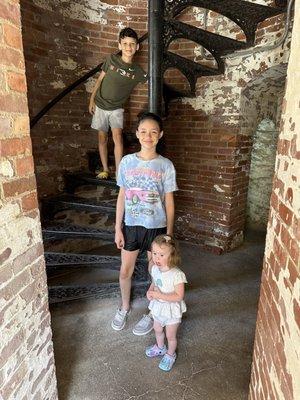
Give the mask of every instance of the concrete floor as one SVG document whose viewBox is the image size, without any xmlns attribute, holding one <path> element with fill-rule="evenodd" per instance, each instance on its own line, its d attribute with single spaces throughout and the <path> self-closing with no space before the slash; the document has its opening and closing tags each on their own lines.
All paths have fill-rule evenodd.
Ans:
<svg viewBox="0 0 300 400">
<path fill-rule="evenodd" d="M 52 322 L 59 394 L 59 400 L 151 400 L 171 398 L 175 400 L 240 400 L 247 399 L 255 326 L 264 243 L 264 238 L 257 235 L 250 235 L 242 246 L 233 252 L 220 256 L 202 252 L 198 247 L 185 243 L 180 243 L 184 262 L 183 266 L 189 282 L 186 293 L 187 312 L 180 328 L 178 339 L 178 358 L 172 371 L 168 373 L 158 370 L 158 359 L 148 359 L 144 354 L 145 347 L 154 343 L 154 332 L 142 337 L 135 337 L 131 331 L 134 324 L 146 310 L 148 302 L 144 299 L 135 300 L 132 305 L 132 311 L 128 324 L 123 331 L 116 332 L 111 329 L 110 323 L 118 304 L 118 299 L 74 301 L 51 306 Z"/>
</svg>

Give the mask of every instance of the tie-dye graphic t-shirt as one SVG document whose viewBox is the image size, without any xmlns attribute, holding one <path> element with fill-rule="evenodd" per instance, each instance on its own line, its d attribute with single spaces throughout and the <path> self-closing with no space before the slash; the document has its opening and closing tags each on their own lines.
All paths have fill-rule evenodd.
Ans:
<svg viewBox="0 0 300 400">
<path fill-rule="evenodd" d="M 177 189 L 175 168 L 170 160 L 159 155 L 157 158 L 147 161 L 140 159 L 136 153 L 125 156 L 120 163 L 117 184 L 125 189 L 125 224 L 128 226 L 142 226 L 148 229 L 162 228 L 167 226 L 165 207 L 165 193 L 176 191 Z"/>
</svg>

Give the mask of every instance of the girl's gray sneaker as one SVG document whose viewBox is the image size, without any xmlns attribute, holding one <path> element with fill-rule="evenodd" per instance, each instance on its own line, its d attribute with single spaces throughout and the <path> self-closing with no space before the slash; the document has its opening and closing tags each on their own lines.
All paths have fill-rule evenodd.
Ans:
<svg viewBox="0 0 300 400">
<path fill-rule="evenodd" d="M 133 330 L 133 334 L 140 336 L 148 334 L 153 328 L 153 319 L 151 316 L 151 314 L 146 314 L 148 315 L 143 315 L 143 316 L 139 322 L 134 326 Z"/>
<path fill-rule="evenodd" d="M 123 329 L 126 323 L 127 318 L 130 311 L 122 310 L 123 309 L 118 309 L 112 322 L 111 321 L 111 326 L 113 329 L 118 331 Z"/>
</svg>

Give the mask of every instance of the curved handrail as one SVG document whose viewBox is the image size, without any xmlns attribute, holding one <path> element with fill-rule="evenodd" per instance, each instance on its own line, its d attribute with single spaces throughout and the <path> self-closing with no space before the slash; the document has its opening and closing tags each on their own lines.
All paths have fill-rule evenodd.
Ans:
<svg viewBox="0 0 300 400">
<path fill-rule="evenodd" d="M 61 92 L 44 107 L 37 115 L 30 120 L 30 127 L 32 128 L 44 115 L 50 109 L 64 97 L 74 89 L 80 84 L 84 82 L 89 78 L 95 74 L 96 72 L 100 71 L 103 63 L 101 63 L 96 67 L 77 80 Z"/>
<path fill-rule="evenodd" d="M 64 97 L 74 89 L 80 84 L 84 82 L 96 73 L 101 70 L 103 63 L 102 63 L 97 66 L 88 72 L 83 76 L 70 85 L 61 92 L 44 107 L 42 109 L 39 113 L 30 120 L 30 128 L 32 128 L 46 113 L 46 112 L 50 109 Z M 138 42 L 141 43 L 145 40 L 146 40 L 148 36 L 148 32 L 140 38 Z"/>
</svg>

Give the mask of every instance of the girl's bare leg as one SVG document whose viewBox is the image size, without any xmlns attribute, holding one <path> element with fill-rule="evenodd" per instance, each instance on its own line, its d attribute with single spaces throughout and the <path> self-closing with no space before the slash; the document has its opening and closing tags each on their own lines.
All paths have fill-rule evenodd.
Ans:
<svg viewBox="0 0 300 400">
<path fill-rule="evenodd" d="M 167 353 L 172 356 L 175 352 L 177 347 L 177 331 L 180 324 L 179 323 L 177 324 L 167 325 L 166 328 L 166 334 L 168 345 L 168 349 Z"/>
<path fill-rule="evenodd" d="M 157 344 L 159 348 L 163 348 L 164 344 L 165 335 L 164 332 L 163 327 L 156 321 L 154 321 L 154 328 Z"/>
<path fill-rule="evenodd" d="M 121 254 L 121 262 L 122 262 L 120 271 L 119 280 L 121 292 L 122 300 L 122 309 L 128 311 L 130 307 L 130 300 L 131 280 L 132 276 L 135 265 L 136 260 L 139 250 L 133 251 L 129 251 L 122 249 Z"/>
</svg>

